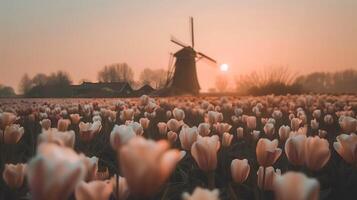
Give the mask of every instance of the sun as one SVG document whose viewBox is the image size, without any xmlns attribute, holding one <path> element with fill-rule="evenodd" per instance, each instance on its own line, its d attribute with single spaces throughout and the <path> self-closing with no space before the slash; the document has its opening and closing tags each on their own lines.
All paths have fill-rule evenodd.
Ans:
<svg viewBox="0 0 357 200">
<path fill-rule="evenodd" d="M 229 67 L 229 65 L 227 64 L 221 64 L 220 66 L 220 70 L 223 71 L 228 71 Z"/>
</svg>

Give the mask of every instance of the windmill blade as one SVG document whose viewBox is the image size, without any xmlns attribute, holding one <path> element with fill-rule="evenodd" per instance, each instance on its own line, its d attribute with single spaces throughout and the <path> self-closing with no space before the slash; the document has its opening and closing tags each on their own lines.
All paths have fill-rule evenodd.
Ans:
<svg viewBox="0 0 357 200">
<path fill-rule="evenodd" d="M 176 37 L 171 36 L 171 40 L 170 41 L 180 46 L 185 47 L 189 47 L 189 46 L 175 38 Z"/>
<path fill-rule="evenodd" d="M 214 59 L 200 52 L 197 52 L 197 55 L 198 53 L 201 57 L 205 58 L 214 63 L 216 63 L 218 62 Z"/>
<path fill-rule="evenodd" d="M 195 45 L 194 40 L 194 24 L 193 17 L 190 17 L 190 23 L 191 27 L 190 25 L 191 29 L 191 40 L 192 48 L 194 48 L 194 43 Z"/>
</svg>

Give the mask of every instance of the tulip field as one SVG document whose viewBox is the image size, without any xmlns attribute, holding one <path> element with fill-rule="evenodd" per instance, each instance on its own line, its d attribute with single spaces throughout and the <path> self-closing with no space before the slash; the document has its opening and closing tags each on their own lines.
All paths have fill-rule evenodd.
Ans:
<svg viewBox="0 0 357 200">
<path fill-rule="evenodd" d="M 180 97 L 150 97 L 145 95 L 138 98 L 86 99 L 0 99 L 0 158 L 1 165 L 0 200 L 22 199 L 45 200 L 183 200 L 317 200 L 357 200 L 357 118 L 357 95 L 300 95 L 245 97 L 184 96 Z"/>
</svg>

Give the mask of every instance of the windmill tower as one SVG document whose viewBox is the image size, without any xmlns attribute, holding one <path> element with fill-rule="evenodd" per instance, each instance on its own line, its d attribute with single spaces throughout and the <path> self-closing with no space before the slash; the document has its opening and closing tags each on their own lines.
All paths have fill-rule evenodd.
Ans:
<svg viewBox="0 0 357 200">
<path fill-rule="evenodd" d="M 199 93 L 200 87 L 197 75 L 196 62 L 203 58 L 207 59 L 211 62 L 216 63 L 216 61 L 203 53 L 199 52 L 194 49 L 194 28 L 193 19 L 194 18 L 190 17 L 191 41 L 191 46 L 185 44 L 181 42 L 177 39 L 172 37 L 170 41 L 184 48 L 182 48 L 170 57 L 168 74 L 167 76 L 166 91 L 171 94 L 177 95 L 178 94 L 189 94 L 198 95 Z M 173 60 L 174 57 L 176 62 L 172 66 Z"/>
</svg>

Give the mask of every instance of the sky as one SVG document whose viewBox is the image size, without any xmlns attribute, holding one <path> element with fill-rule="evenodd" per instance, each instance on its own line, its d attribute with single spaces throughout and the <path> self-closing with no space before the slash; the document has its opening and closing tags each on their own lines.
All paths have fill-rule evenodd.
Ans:
<svg viewBox="0 0 357 200">
<path fill-rule="evenodd" d="M 178 51 L 180 47 L 170 42 L 171 35 L 187 43 L 190 41 L 189 16 L 193 16 L 195 20 L 195 45 L 196 49 L 214 58 L 220 63 L 227 63 L 230 67 L 227 72 L 223 72 L 213 65 L 203 61 L 197 63 L 199 81 L 203 90 L 214 87 L 216 76 L 223 73 L 230 81 L 230 87 L 234 87 L 234 77 L 255 71 L 259 71 L 282 66 L 289 67 L 293 73 L 304 74 L 316 71 L 334 71 L 344 69 L 357 69 L 357 1 L 352 0 L 204 0 L 62 0 L 0 0 L 0 84 L 9 85 L 17 89 L 22 75 L 27 72 L 31 77 L 37 73 L 50 73 L 59 70 L 67 71 L 75 83 L 83 79 L 96 81 L 97 73 L 103 66 L 114 63 L 126 62 L 134 69 L 135 75 L 138 79 L 141 70 L 147 67 L 159 69 L 168 67 L 169 54 Z"/>
</svg>

